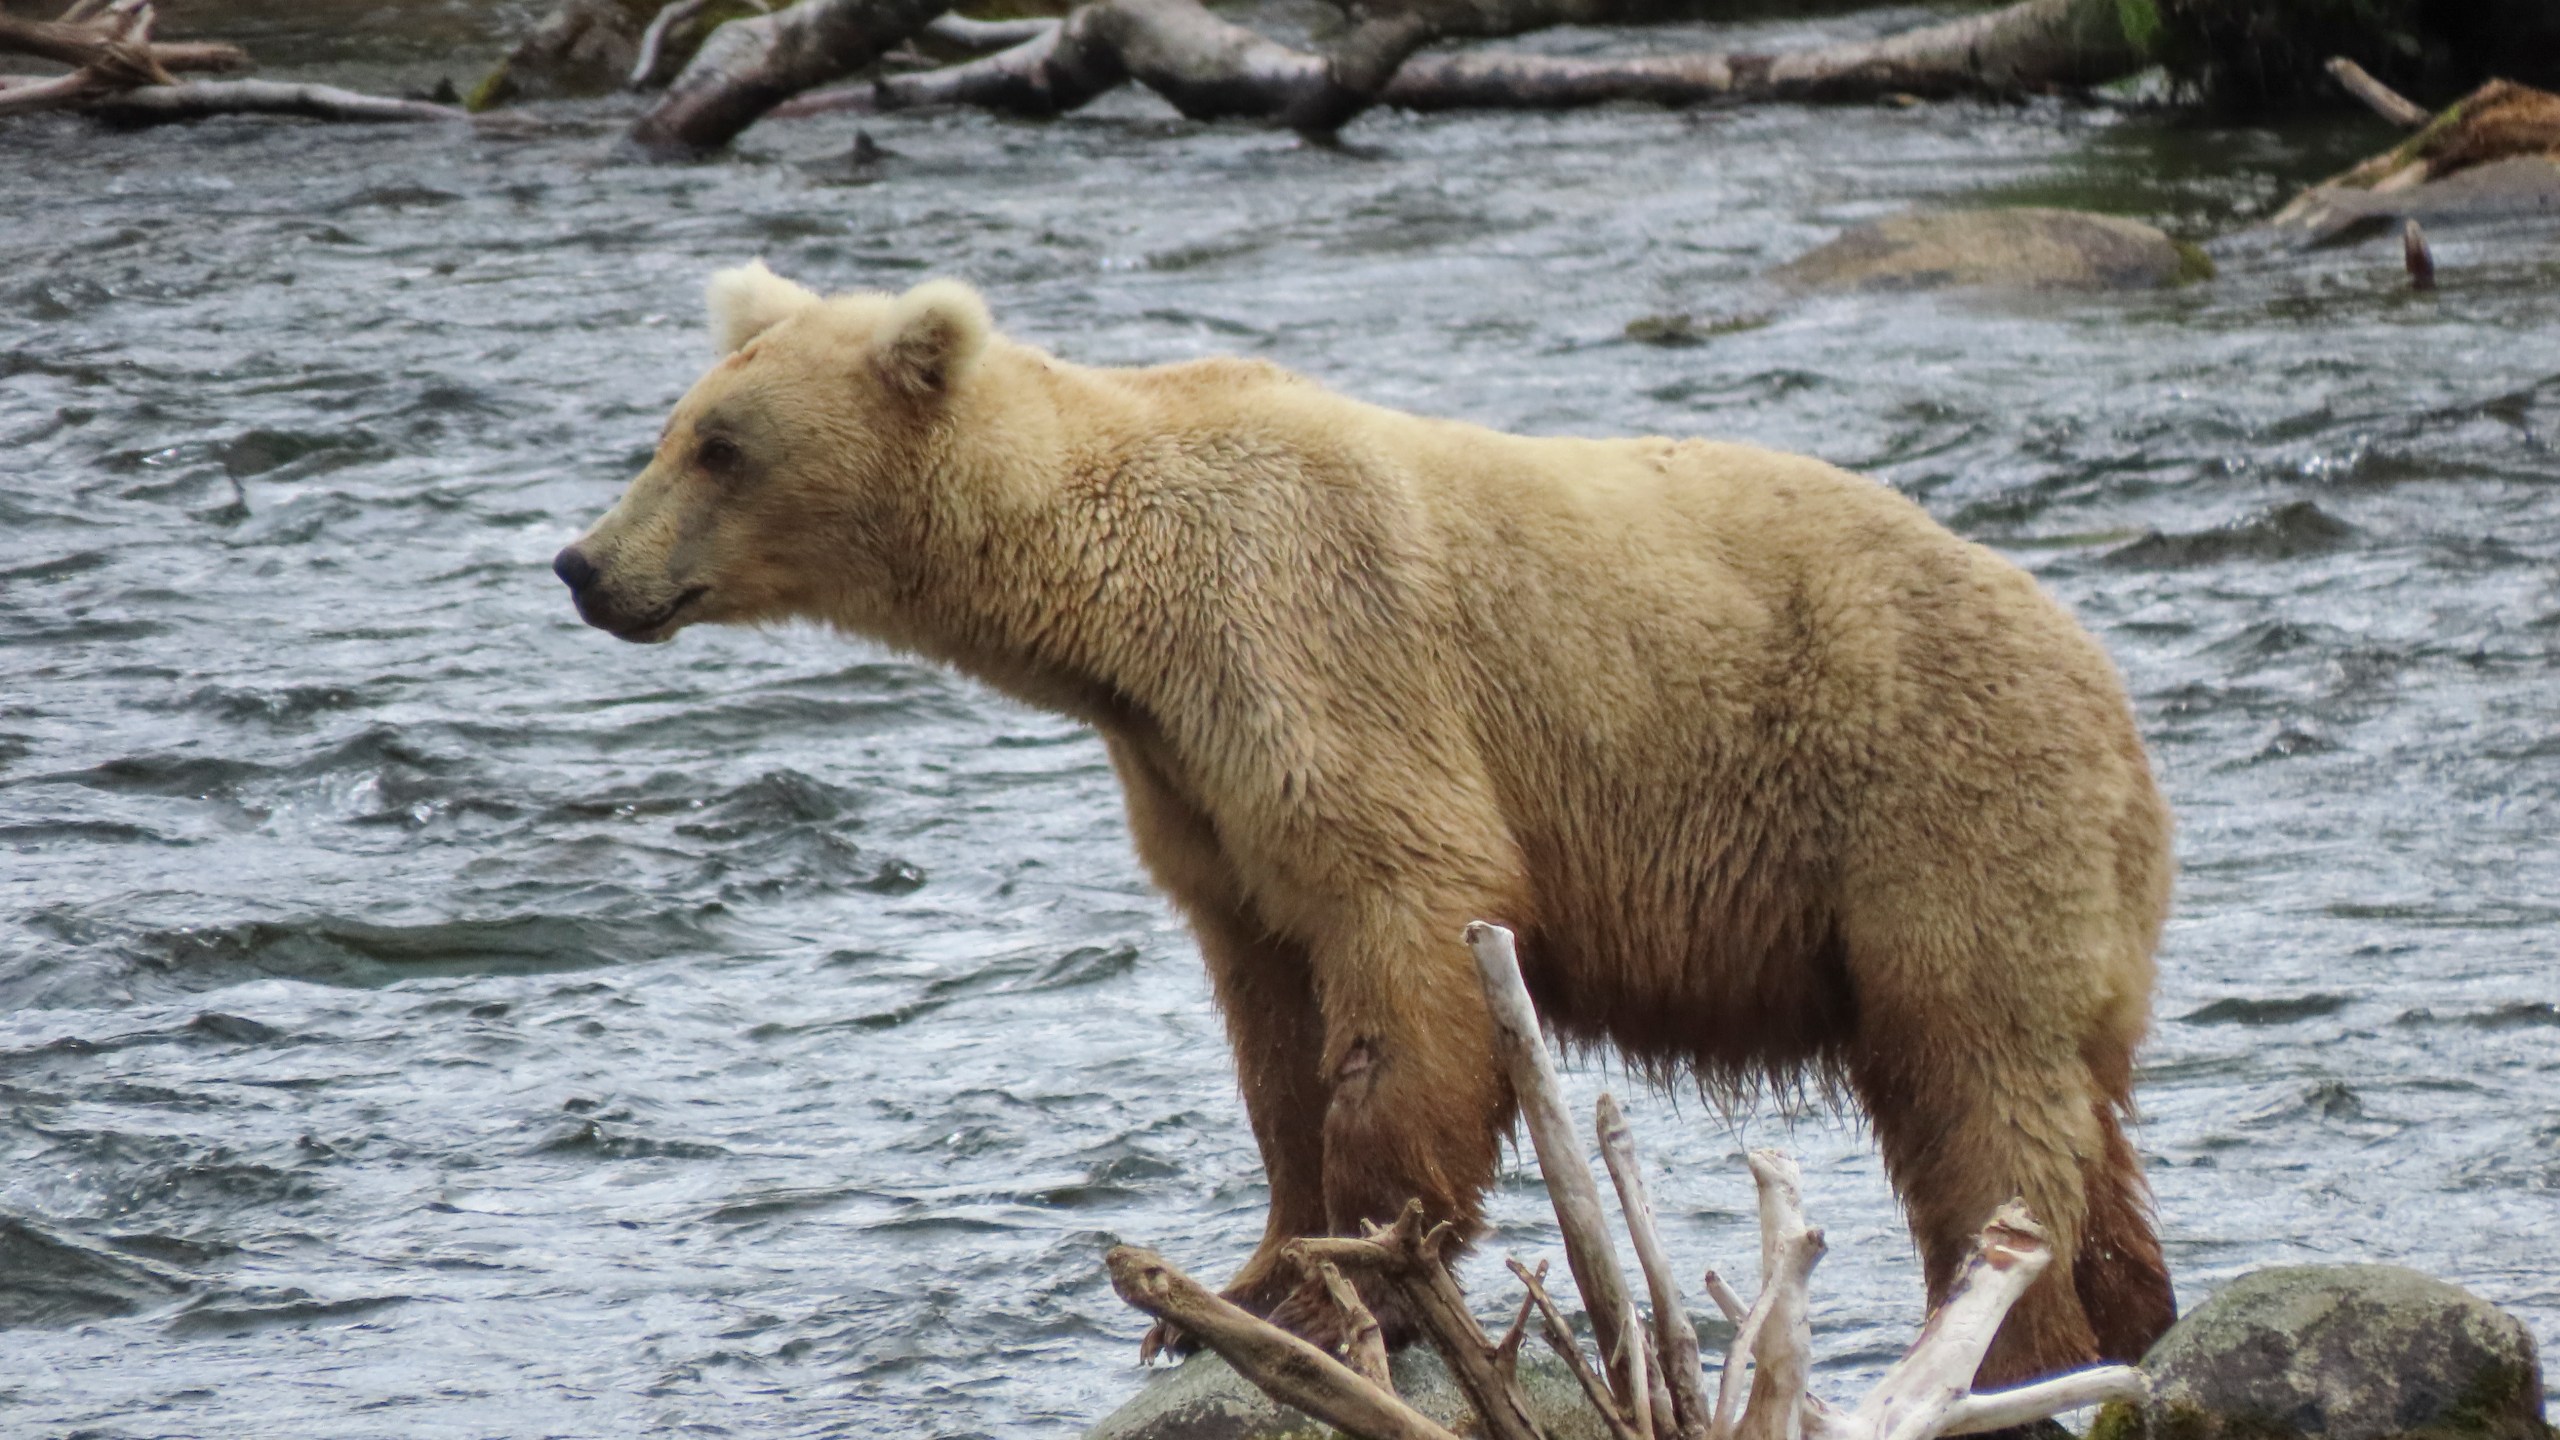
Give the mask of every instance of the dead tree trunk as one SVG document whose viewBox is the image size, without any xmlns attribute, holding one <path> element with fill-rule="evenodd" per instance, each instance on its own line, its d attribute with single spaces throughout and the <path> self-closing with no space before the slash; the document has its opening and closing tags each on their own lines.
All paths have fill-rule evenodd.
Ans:
<svg viewBox="0 0 2560 1440">
<path fill-rule="evenodd" d="M 951 0 L 803 0 L 778 12 L 720 26 L 669 88 L 665 96 L 632 127 L 629 138 L 644 152 L 660 158 L 681 158 L 717 151 L 779 103 L 807 89 L 864 69 L 947 10 Z"/>
<path fill-rule="evenodd" d="M 2006 8 L 1874 40 L 1773 55 L 1713 52 L 1613 60 L 1514 54 L 1413 53 L 1423 45 L 1453 37 L 1481 38 L 1592 20 L 1600 0 L 1489 0 L 1481 5 L 1405 11 L 1364 21 L 1329 55 L 1299 51 L 1212 15 L 1194 0 L 1095 0 L 1050 31 L 1000 53 L 942 69 L 894 76 L 794 103 L 788 114 L 965 104 L 1028 117 L 1062 114 L 1130 80 L 1156 91 L 1191 119 L 1260 119 L 1318 132 L 1337 127 L 1372 101 L 1403 109 L 1566 108 L 1626 99 L 1679 106 L 1714 102 L 1863 101 L 1888 96 L 2003 96 L 2085 88 L 2135 73 L 2148 62 L 2125 32 L 2118 0 L 2023 0 Z"/>
</svg>

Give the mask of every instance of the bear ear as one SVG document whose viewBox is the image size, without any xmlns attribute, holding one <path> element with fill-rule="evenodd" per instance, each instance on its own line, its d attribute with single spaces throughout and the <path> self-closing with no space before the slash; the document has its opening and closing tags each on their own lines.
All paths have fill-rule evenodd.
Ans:
<svg viewBox="0 0 2560 1440">
<path fill-rule="evenodd" d="M 916 286 L 897 299 L 879 333 L 875 360 L 884 380 L 896 390 L 918 399 L 932 399 L 947 393 L 986 346 L 994 326 L 981 295 L 965 283 L 935 279 Z"/>
<path fill-rule="evenodd" d="M 711 335 L 716 351 L 723 356 L 733 353 L 776 323 L 822 302 L 814 292 L 772 274 L 759 259 L 741 267 L 716 272 L 708 282 L 707 293 Z"/>
</svg>

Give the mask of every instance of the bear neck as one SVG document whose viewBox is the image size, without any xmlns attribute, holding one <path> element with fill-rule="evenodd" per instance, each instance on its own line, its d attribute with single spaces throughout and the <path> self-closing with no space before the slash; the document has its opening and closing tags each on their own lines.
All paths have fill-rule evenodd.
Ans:
<svg viewBox="0 0 2560 1440">
<path fill-rule="evenodd" d="M 961 438 L 940 456 L 934 492 L 946 498 L 935 514 L 894 633 L 880 637 L 966 673 L 1018 701 L 1117 733 L 1156 732 L 1172 655 L 1184 646 L 1163 632 L 1175 619 L 1152 593 L 1178 578 L 1167 565 L 1167 550 L 1187 552 L 1186 566 L 1198 568 L 1200 536 L 1159 507 L 1163 496 L 1147 458 L 1162 445 L 1168 417 L 1147 372 L 1073 366 L 1029 347 L 998 340 L 978 364 L 977 399 L 963 401 L 943 433 Z"/>
</svg>

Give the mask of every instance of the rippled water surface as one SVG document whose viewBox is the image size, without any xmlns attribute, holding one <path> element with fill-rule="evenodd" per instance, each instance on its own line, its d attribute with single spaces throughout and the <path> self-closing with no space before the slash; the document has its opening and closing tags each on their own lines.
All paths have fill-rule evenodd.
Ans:
<svg viewBox="0 0 2560 1440">
<path fill-rule="evenodd" d="M 1138 1320 L 1107 1292 L 1096 1259 L 1119 1236 L 1221 1274 L 1259 1233 L 1259 1176 L 1197 960 L 1129 856 L 1114 784 L 1090 735 L 894 657 L 819 634 L 703 632 L 636 649 L 579 626 L 544 566 L 645 456 L 662 412 L 706 361 L 696 295 L 709 268 L 753 256 L 826 287 L 970 277 L 1015 334 L 1092 363 L 1251 352 L 1383 402 L 1538 432 L 1703 432 L 1809 451 L 1874 473 L 2039 572 L 2120 658 L 2184 829 L 2141 1132 L 2185 1300 L 2252 1266 L 2310 1259 L 2394 1259 L 2462 1281 L 2560 1341 L 2560 571 L 2560 242 L 2527 233 L 2440 236 L 2443 293 L 2411 297 L 2384 249 L 2292 258 L 2226 242 L 2218 284 L 2140 298 L 1787 300 L 1754 278 L 1857 219 L 1968 197 L 2097 204 L 2212 237 L 2383 137 L 2366 127 L 2225 132 L 2053 107 L 1367 118 L 1338 152 L 1255 129 L 1195 126 L 1125 95 L 1047 126 L 928 114 L 860 122 L 885 154 L 856 162 L 850 118 L 764 127 L 729 162 L 662 169 L 613 162 L 609 104 L 537 139 L 247 122 L 127 135 L 25 120 L 0 136 L 0 1340 L 0 1434 L 355 1437 L 1069 1433 L 1131 1392 Z M 1851 1124 L 1648 1099 L 1636 1111 L 1678 1252 L 1748 1271 L 1743 1142 L 1793 1145 L 1833 1243 L 1815 1321 L 1835 1392 L 1874 1372 L 1918 1321 L 1919 1278 L 1876 1164 Z M 1493 1250 L 1553 1251 L 1537 1193 L 1512 1177 Z M 1674 312 L 1716 334 L 1684 349 L 1626 342 L 1627 321 Z"/>
</svg>

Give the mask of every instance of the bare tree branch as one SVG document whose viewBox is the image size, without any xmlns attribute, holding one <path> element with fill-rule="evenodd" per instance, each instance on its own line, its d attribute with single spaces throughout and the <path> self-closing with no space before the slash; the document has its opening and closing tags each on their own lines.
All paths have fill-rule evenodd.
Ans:
<svg viewBox="0 0 2560 1440">
<path fill-rule="evenodd" d="M 2415 129 L 2426 125 L 2433 117 L 2431 113 L 2388 87 L 2350 59 L 2339 55 L 2326 61 L 2326 69 L 2341 86 L 2387 121 L 2407 129 Z"/>
<path fill-rule="evenodd" d="M 1554 1203 L 1570 1269 L 1591 1319 L 1615 1396 L 1628 1414 L 1650 1406 L 1646 1388 L 1636 1383 L 1635 1360 L 1626 1347 L 1633 1307 L 1608 1233 L 1596 1186 L 1519 969 L 1512 933 L 1504 927 L 1480 922 L 1468 926 L 1464 936 L 1474 955 L 1495 1025 L 1498 1055 L 1505 1065 L 1538 1161 Z"/>
<path fill-rule="evenodd" d="M 1366 1440 L 1459 1440 L 1452 1433 L 1403 1403 L 1392 1391 L 1376 1385 L 1307 1342 L 1216 1296 L 1150 1250 L 1120 1245 L 1107 1253 L 1105 1263 L 1116 1292 L 1131 1306 L 1168 1321 L 1207 1345 L 1270 1396 Z"/>
<path fill-rule="evenodd" d="M 1392 1390 L 1387 1353 L 1380 1324 L 1360 1296 L 1357 1289 L 1333 1262 L 1325 1261 L 1317 1264 L 1317 1273 L 1334 1304 L 1343 1312 L 1346 1322 L 1342 1358 L 1349 1367 L 1382 1388 Z"/>
<path fill-rule="evenodd" d="M 1658 1351 L 1678 1434 L 1685 1440 L 1707 1440 L 1714 1419 L 1702 1393 L 1702 1374 L 1696 1336 L 1675 1276 L 1661 1243 L 1630 1130 L 1613 1096 L 1603 1094 L 1597 1103 L 1596 1130 L 1605 1161 L 1621 1200 L 1621 1211 L 1651 1298 Z"/>
<path fill-rule="evenodd" d="M 170 43 L 149 41 L 150 7 L 130 7 L 124 12 L 138 17 L 127 34 L 108 29 L 98 18 L 77 23 L 32 21 L 0 12 L 0 50 L 30 55 L 67 65 L 100 72 L 101 78 L 128 77 L 130 84 L 169 83 L 171 71 L 237 71 L 251 67 L 251 57 L 238 46 L 220 43 Z M 111 16 L 112 6 L 96 13 Z"/>
</svg>

